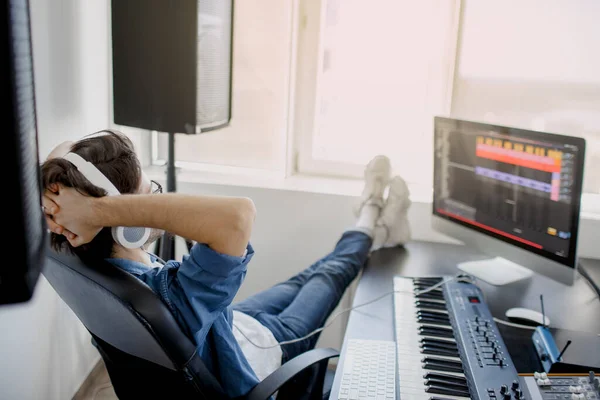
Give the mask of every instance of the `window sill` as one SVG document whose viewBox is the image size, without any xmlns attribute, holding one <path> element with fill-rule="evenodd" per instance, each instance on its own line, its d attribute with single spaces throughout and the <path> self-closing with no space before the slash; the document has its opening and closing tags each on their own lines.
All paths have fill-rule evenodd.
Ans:
<svg viewBox="0 0 600 400">
<path fill-rule="evenodd" d="M 240 169 L 232 173 L 209 171 L 204 171 L 177 167 L 177 183 L 193 183 L 217 185 L 255 187 L 269 189 L 295 191 L 355 197 L 360 195 L 363 188 L 363 181 L 360 179 L 329 177 L 300 174 L 289 177 L 285 177 L 267 172 L 259 173 L 250 170 L 244 173 Z M 411 193 L 411 201 L 421 203 L 432 203 L 432 189 L 423 185 L 409 184 L 409 189 Z M 165 183 L 165 166 L 151 166 L 144 169 L 149 178 Z"/>
<path fill-rule="evenodd" d="M 177 181 L 184 183 L 194 183 L 233 186 L 252 187 L 279 190 L 297 191 L 355 197 L 360 195 L 363 187 L 363 181 L 359 179 L 331 177 L 301 174 L 288 177 L 284 177 L 278 174 L 241 168 L 235 168 L 230 172 L 203 170 L 177 167 Z M 600 221 L 600 194 L 584 193 L 582 197 L 582 206 L 581 219 Z M 432 203 L 433 195 L 431 188 L 425 185 L 408 184 L 411 195 L 411 200 L 416 203 Z M 165 182 L 165 166 L 151 166 L 144 169 L 149 178 Z"/>
</svg>

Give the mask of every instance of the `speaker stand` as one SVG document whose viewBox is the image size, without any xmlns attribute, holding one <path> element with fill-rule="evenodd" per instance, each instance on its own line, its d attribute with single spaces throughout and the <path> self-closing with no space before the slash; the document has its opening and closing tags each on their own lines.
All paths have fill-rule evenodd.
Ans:
<svg viewBox="0 0 600 400">
<path fill-rule="evenodd" d="M 175 160 L 175 133 L 169 131 L 168 136 L 168 149 L 166 177 L 166 186 L 167 192 L 176 192 L 176 183 Z M 167 261 L 175 259 L 175 243 L 176 237 L 173 235 L 165 231 L 162 237 L 158 239 L 157 248 L 159 253 L 159 257 L 165 261 Z"/>
<path fill-rule="evenodd" d="M 175 156 L 175 133 L 169 131 L 168 144 L 167 168 L 166 173 L 167 177 L 166 182 L 166 191 L 172 193 L 176 192 L 176 179 Z M 157 240 L 156 249 L 158 249 L 158 256 L 165 261 L 174 260 L 176 255 L 176 243 L 177 237 L 168 232 L 165 231 L 163 235 Z M 193 244 L 193 242 L 185 238 L 186 247 L 189 253 Z"/>
</svg>

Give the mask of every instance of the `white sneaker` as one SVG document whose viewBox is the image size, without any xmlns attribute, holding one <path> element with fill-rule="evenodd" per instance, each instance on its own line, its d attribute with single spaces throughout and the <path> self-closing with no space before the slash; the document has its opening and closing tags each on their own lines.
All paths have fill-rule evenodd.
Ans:
<svg viewBox="0 0 600 400">
<path fill-rule="evenodd" d="M 363 206 L 368 203 L 378 205 L 379 207 L 383 207 L 384 201 L 383 197 L 385 189 L 389 182 L 391 175 L 391 164 L 389 158 L 383 155 L 378 155 L 371 160 L 367 165 L 364 172 L 365 182 L 365 186 L 357 204 L 354 208 L 355 215 L 358 217 Z"/>
<path fill-rule="evenodd" d="M 411 231 L 407 214 L 411 203 L 409 190 L 404 180 L 399 176 L 395 176 L 390 183 L 388 196 L 379 218 L 376 224 L 374 243 L 374 249 L 382 247 L 393 247 L 407 243 L 411 237 Z"/>
</svg>

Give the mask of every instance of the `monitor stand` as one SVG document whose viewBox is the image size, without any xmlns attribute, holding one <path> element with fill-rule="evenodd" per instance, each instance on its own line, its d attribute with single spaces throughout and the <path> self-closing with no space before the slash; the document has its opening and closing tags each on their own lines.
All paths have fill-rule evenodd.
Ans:
<svg viewBox="0 0 600 400">
<path fill-rule="evenodd" d="M 533 276 L 533 271 L 513 262 L 500 257 L 495 258 L 461 263 L 456 266 L 461 270 L 492 285 L 500 286 L 516 282 Z"/>
</svg>

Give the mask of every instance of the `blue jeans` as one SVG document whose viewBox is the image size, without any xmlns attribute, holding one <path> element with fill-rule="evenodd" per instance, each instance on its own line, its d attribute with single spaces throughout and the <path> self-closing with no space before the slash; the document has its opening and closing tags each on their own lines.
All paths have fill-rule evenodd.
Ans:
<svg viewBox="0 0 600 400">
<path fill-rule="evenodd" d="M 297 275 L 270 288 L 233 305 L 233 309 L 244 313 L 256 319 L 270 330 L 278 342 L 300 338 L 323 326 L 329 316 L 338 304 L 345 290 L 358 274 L 368 258 L 372 240 L 367 234 L 357 231 L 347 231 L 343 235 L 332 252 Z M 283 356 L 282 363 L 286 362 L 290 359 L 313 348 L 320 334 L 316 334 L 302 341 L 282 346 Z"/>
</svg>

